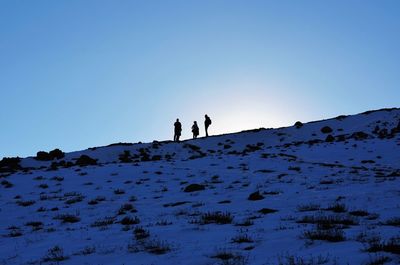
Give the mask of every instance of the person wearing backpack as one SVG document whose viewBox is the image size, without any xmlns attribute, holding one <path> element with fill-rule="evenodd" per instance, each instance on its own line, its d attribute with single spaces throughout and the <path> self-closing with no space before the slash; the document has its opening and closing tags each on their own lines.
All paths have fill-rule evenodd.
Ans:
<svg viewBox="0 0 400 265">
<path fill-rule="evenodd" d="M 198 137 L 199 133 L 199 128 L 196 121 L 194 121 L 194 124 L 192 126 L 193 139 L 196 139 Z"/>
<path fill-rule="evenodd" d="M 208 128 L 211 124 L 212 122 L 208 115 L 206 113 L 205 117 L 205 121 L 204 123 L 205 127 L 206 137 L 208 137 Z"/>
<path fill-rule="evenodd" d="M 180 122 L 178 118 L 174 124 L 174 140 L 175 142 L 179 142 L 179 139 L 181 135 L 182 127 L 181 123 Z"/>
</svg>

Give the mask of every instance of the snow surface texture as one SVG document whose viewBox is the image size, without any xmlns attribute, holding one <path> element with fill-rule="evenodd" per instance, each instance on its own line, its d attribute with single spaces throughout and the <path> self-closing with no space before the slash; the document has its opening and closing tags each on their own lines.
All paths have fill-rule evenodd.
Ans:
<svg viewBox="0 0 400 265">
<path fill-rule="evenodd" d="M 342 116 L 332 119 L 279 129 L 262 129 L 181 142 L 156 142 L 145 144 L 118 144 L 65 154 L 63 158 L 51 161 L 39 161 L 33 157 L 22 159 L 16 169 L 4 167 L 0 174 L 0 264 L 260 264 L 399 264 L 400 230 L 400 130 L 396 129 L 400 119 L 400 109 L 385 109 L 352 116 Z M 83 154 L 95 159 L 97 164 L 85 166 L 87 159 L 80 162 L 81 166 L 75 165 Z"/>
</svg>

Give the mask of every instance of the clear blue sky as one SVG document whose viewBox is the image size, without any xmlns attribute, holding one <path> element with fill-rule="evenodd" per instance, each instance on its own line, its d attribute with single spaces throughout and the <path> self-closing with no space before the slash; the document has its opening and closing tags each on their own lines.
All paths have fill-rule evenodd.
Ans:
<svg viewBox="0 0 400 265">
<path fill-rule="evenodd" d="M 202 125 L 205 112 L 214 120 L 210 131 L 214 134 L 252 128 L 291 125 L 297 120 L 308 121 L 384 107 L 400 107 L 400 0 L 275 1 L 193 0 L 174 1 L 66 0 L 0 0 L 0 157 L 33 155 L 40 150 L 50 150 L 58 147 L 65 151 L 73 151 L 116 142 L 131 142 L 173 139 L 173 121 L 178 117 L 183 121 L 183 138 L 190 138 L 190 127 L 194 119 Z"/>
</svg>

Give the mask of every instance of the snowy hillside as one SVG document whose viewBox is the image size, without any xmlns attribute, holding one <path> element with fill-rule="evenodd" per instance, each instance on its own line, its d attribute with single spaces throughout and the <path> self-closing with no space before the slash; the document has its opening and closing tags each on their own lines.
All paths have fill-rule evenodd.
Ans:
<svg viewBox="0 0 400 265">
<path fill-rule="evenodd" d="M 176 265 L 245 264 L 400 264 L 400 109 L 386 109 L 350 116 L 345 116 L 278 129 L 262 129 L 181 142 L 156 142 L 144 144 L 118 144 L 65 154 L 57 150 L 50 153 L 40 152 L 37 157 L 3 159 L 0 163 L 0 264 L 172 264 Z"/>
</svg>

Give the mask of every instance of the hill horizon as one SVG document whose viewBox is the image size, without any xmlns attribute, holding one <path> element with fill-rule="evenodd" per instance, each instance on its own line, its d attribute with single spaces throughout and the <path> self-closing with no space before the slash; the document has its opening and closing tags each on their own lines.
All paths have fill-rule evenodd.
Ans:
<svg viewBox="0 0 400 265">
<path fill-rule="evenodd" d="M 322 119 L 321 120 L 305 121 L 302 123 L 307 124 L 312 123 L 321 122 L 337 118 L 338 117 L 344 117 L 357 115 L 381 111 L 387 111 L 396 110 L 400 108 L 398 107 L 386 107 L 384 108 L 383 108 L 368 110 L 359 113 L 353 114 L 344 114 L 334 117 Z M 218 134 L 212 135 L 212 134 L 208 137 L 216 137 L 228 135 L 232 135 L 251 131 L 260 130 L 276 130 L 284 128 L 288 128 L 293 126 L 295 125 L 290 125 L 286 126 L 273 128 L 267 128 L 263 127 L 251 129 L 246 129 L 241 131 Z M 104 147 L 121 144 L 135 144 L 152 143 L 150 142 L 144 142 L 140 141 L 135 143 L 125 142 L 119 142 L 106 145 L 102 146 L 93 147 L 89 147 L 85 149 L 70 151 L 71 152 L 77 152 L 93 148 L 99 148 Z M 194 141 L 197 140 L 205 139 L 207 137 L 203 136 L 198 137 L 200 138 L 195 139 L 189 138 L 181 140 L 180 142 Z M 166 143 L 173 142 L 173 140 L 154 140 L 151 142 L 155 142 Z M 31 156 L 25 156 L 27 157 L 31 157 L 35 155 L 29 155 Z M 11 157 L 9 156 L 5 156 L 1 158 Z M 43 151 L 45 152 L 47 151 L 41 150 L 37 152 Z M 16 157 L 21 157 L 22 159 L 21 155 Z"/>
</svg>

